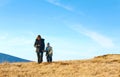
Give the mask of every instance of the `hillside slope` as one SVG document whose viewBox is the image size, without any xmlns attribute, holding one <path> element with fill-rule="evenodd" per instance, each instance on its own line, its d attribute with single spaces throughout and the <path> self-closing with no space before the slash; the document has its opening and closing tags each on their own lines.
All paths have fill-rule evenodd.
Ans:
<svg viewBox="0 0 120 77">
<path fill-rule="evenodd" d="M 9 63 L 16 62 L 31 62 L 28 60 L 24 59 L 13 56 L 6 54 L 0 53 L 0 63 L 5 62 L 11 62 Z"/>
<path fill-rule="evenodd" d="M 47 63 L 45 62 L 40 64 L 34 63 L 36 62 L 19 63 L 4 63 L 0 64 L 0 77 L 120 77 L 120 54 L 114 54 L 112 55 L 108 54 L 110 55 L 105 55 L 96 57 L 92 59 L 86 60 L 82 60 L 66 61 L 59 61 L 51 63 Z"/>
</svg>

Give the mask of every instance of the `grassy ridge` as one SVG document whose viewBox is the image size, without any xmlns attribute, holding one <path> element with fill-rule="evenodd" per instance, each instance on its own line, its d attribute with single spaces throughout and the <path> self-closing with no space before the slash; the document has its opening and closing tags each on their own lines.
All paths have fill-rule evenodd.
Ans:
<svg viewBox="0 0 120 77">
<path fill-rule="evenodd" d="M 4 63 L 0 64 L 0 77 L 120 77 L 120 55 L 116 54 L 112 55 L 105 55 L 96 57 L 92 59 L 86 60 L 82 60 L 66 61 L 61 61 L 50 63 L 49 63 L 43 62 L 45 63 L 38 64 L 34 62 L 20 63 Z"/>
</svg>

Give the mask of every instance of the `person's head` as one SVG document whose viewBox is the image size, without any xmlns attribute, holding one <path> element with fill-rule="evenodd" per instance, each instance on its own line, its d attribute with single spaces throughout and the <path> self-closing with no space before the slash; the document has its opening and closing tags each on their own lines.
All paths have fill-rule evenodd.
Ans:
<svg viewBox="0 0 120 77">
<path fill-rule="evenodd" d="M 50 46 L 50 43 L 47 43 L 47 46 Z"/>
<path fill-rule="evenodd" d="M 39 34 L 37 37 L 37 40 L 40 40 L 41 38 L 41 36 Z"/>
</svg>

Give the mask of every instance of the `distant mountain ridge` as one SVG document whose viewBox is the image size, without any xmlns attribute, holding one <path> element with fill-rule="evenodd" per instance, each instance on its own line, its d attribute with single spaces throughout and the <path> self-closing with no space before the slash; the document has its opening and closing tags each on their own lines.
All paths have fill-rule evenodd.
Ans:
<svg viewBox="0 0 120 77">
<path fill-rule="evenodd" d="M 30 60 L 28 60 L 20 58 L 6 54 L 2 53 L 0 53 L 0 63 L 7 62 L 11 62 L 9 63 L 16 62 L 30 62 Z"/>
</svg>

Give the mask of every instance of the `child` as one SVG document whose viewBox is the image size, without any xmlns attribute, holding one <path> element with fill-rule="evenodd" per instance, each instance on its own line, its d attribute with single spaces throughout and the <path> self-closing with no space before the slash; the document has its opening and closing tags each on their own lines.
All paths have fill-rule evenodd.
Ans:
<svg viewBox="0 0 120 77">
<path fill-rule="evenodd" d="M 53 53 L 52 46 L 51 48 L 50 43 L 47 43 L 46 52 L 47 63 L 48 62 L 52 62 L 52 57 Z"/>
</svg>

